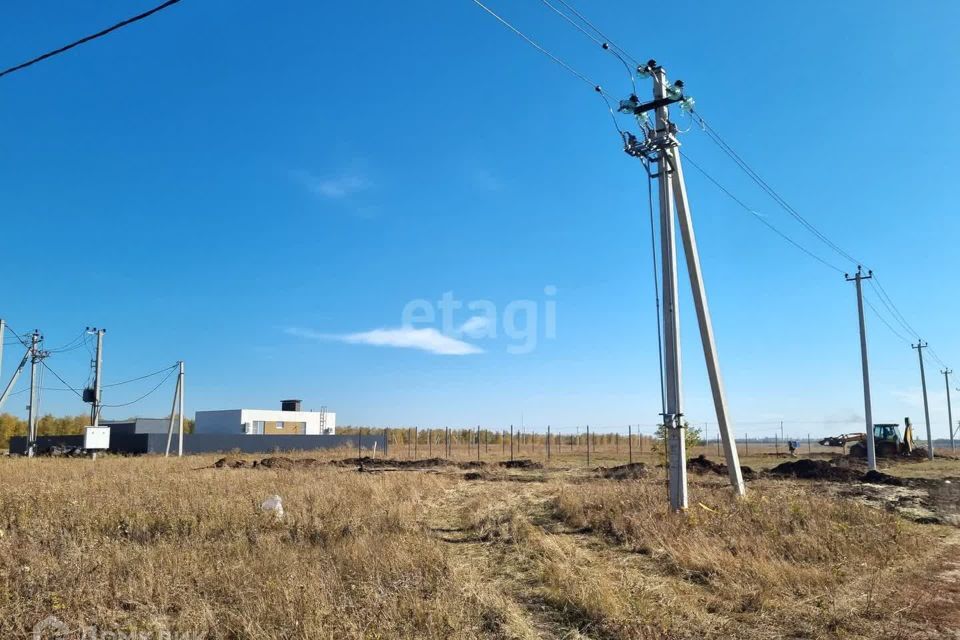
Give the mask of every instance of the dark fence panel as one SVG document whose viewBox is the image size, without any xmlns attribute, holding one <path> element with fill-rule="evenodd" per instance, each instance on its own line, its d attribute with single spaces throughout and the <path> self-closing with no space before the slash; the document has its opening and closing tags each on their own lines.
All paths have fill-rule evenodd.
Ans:
<svg viewBox="0 0 960 640">
<path fill-rule="evenodd" d="M 184 434 L 184 453 L 209 453 L 237 451 L 243 453 L 270 453 L 280 451 L 304 451 L 320 449 L 349 448 L 356 452 L 358 440 L 356 435 L 255 435 L 233 434 Z M 126 454 L 164 454 L 166 447 L 167 434 L 111 434 L 110 452 Z M 68 436 L 40 436 L 37 440 L 37 451 L 42 454 L 54 446 L 83 447 L 83 435 Z M 359 447 L 368 452 L 375 448 L 379 452 L 385 452 L 386 436 L 382 435 L 362 435 Z M 27 439 L 24 435 L 10 438 L 9 453 L 22 455 L 26 453 Z M 171 445 L 171 453 L 177 453 L 177 437 L 175 433 Z"/>
</svg>

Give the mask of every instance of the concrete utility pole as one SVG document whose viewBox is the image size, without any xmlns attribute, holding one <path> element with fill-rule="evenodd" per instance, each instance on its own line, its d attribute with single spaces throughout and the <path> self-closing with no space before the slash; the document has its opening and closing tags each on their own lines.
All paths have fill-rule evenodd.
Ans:
<svg viewBox="0 0 960 640">
<path fill-rule="evenodd" d="M 3 348 L 5 333 L 6 324 L 4 319 L 0 318 L 0 374 L 2 374 Z"/>
<path fill-rule="evenodd" d="M 37 424 L 39 416 L 38 397 L 38 365 L 42 366 L 42 362 L 47 354 L 39 348 L 43 341 L 43 337 L 36 329 L 31 336 L 30 359 L 31 364 L 30 379 L 30 401 L 28 409 L 28 433 L 27 456 L 32 458 L 35 454 L 37 434 Z"/>
<path fill-rule="evenodd" d="M 663 421 L 667 437 L 670 505 L 675 510 L 686 509 L 688 503 L 685 440 L 682 405 L 680 336 L 678 298 L 678 282 L 675 227 L 678 220 L 706 365 L 718 423 L 718 431 L 723 443 L 730 481 L 737 495 L 744 495 L 745 489 L 729 416 L 687 193 L 675 125 L 669 119 L 669 105 L 677 103 L 692 109 L 692 102 L 683 96 L 683 83 L 679 81 L 669 85 L 665 69 L 652 60 L 638 70 L 641 76 L 653 78 L 653 101 L 641 104 L 635 95 L 621 102 L 619 110 L 645 120 L 649 111 L 654 111 L 654 126 L 644 125 L 644 141 L 628 134 L 625 140 L 625 151 L 630 155 L 642 159 L 650 172 L 655 165 L 659 199 L 663 297 L 662 317 L 664 344 L 664 375 L 666 402 Z"/>
<path fill-rule="evenodd" d="M 948 410 L 948 425 L 950 436 L 950 440 L 951 452 L 955 452 L 954 435 L 953 429 L 952 408 L 949 381 L 949 375 L 954 372 L 950 368 L 946 368 L 940 372 L 945 376 L 947 398 Z"/>
<path fill-rule="evenodd" d="M 667 104 L 655 108 L 655 124 L 657 137 L 662 139 L 657 155 L 661 239 L 662 279 L 662 321 L 664 337 L 664 368 L 666 400 L 666 410 L 662 417 L 667 439 L 670 505 L 674 510 L 686 509 L 688 505 L 687 490 L 685 434 L 682 419 L 682 401 L 680 336 L 678 299 L 678 283 L 676 247 L 676 224 L 674 202 L 674 183 L 669 178 L 670 169 L 673 165 L 671 149 L 676 144 L 671 133 L 671 125 Z M 655 100 L 667 99 L 668 84 L 665 70 L 660 66 L 653 71 Z"/>
<path fill-rule="evenodd" d="M 184 361 L 178 361 L 179 369 L 173 401 L 168 429 L 168 435 L 165 454 L 165 457 L 169 457 L 173 434 L 175 417 L 178 415 L 179 434 L 178 439 L 178 457 L 182 457 L 183 453 L 183 436 L 184 414 Z"/>
<path fill-rule="evenodd" d="M 102 353 L 104 329 L 94 328 L 87 328 L 88 333 L 95 333 L 97 337 L 96 353 L 94 363 L 94 377 L 93 396 L 91 406 L 91 425 L 95 427 L 99 425 L 99 420 L 101 409 L 101 392 L 102 380 L 101 376 L 102 368 Z"/>
<path fill-rule="evenodd" d="M 925 376 L 925 372 L 923 363 L 922 350 L 929 346 L 920 339 L 916 345 L 910 345 L 918 351 L 920 369 L 922 386 L 925 420 L 927 437 L 928 459 L 932 461 L 934 457 L 929 410 L 927 390 Z"/>
<path fill-rule="evenodd" d="M 846 280 L 855 282 L 858 305 L 860 340 L 864 397 L 867 444 L 867 458 L 869 470 L 876 470 L 876 459 L 871 397 L 866 334 L 862 289 L 862 280 L 872 278 L 872 271 L 868 271 L 868 275 L 863 276 L 862 267 L 858 266 L 856 274 L 852 277 L 845 273 Z"/>
</svg>

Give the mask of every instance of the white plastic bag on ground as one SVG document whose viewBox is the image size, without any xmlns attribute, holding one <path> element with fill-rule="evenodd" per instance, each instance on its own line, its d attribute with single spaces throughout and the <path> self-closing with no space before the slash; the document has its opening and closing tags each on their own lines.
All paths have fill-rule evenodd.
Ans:
<svg viewBox="0 0 960 640">
<path fill-rule="evenodd" d="M 284 511 L 281 497 L 278 495 L 272 495 L 264 500 L 261 504 L 261 510 L 265 512 L 272 513 L 278 520 L 284 517 Z"/>
</svg>

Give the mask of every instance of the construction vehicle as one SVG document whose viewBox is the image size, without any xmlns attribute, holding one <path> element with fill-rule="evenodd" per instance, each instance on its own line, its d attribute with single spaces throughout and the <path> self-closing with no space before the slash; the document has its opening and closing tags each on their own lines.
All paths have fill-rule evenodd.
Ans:
<svg viewBox="0 0 960 640">
<path fill-rule="evenodd" d="M 903 435 L 900 434 L 899 424 L 894 423 L 874 424 L 874 435 L 875 453 L 879 457 L 909 456 L 914 449 L 912 425 L 909 418 L 905 418 L 905 423 Z M 867 437 L 865 433 L 849 433 L 825 438 L 820 441 L 821 446 L 844 447 L 850 444 L 849 455 L 853 457 L 867 457 Z"/>
<path fill-rule="evenodd" d="M 850 433 L 837 436 L 826 437 L 820 440 L 819 444 L 823 446 L 834 447 L 846 447 L 849 443 L 866 442 L 866 433 Z"/>
</svg>

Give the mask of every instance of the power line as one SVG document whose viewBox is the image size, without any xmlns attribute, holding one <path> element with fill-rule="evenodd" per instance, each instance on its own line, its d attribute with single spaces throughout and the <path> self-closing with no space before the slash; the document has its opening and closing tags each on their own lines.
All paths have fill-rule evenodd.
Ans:
<svg viewBox="0 0 960 640">
<path fill-rule="evenodd" d="M 865 264 L 853 257 L 822 233 L 793 207 L 748 164 L 706 121 L 698 112 L 692 112 L 693 116 L 699 123 L 708 137 L 729 157 L 763 190 L 782 208 L 793 217 L 812 234 L 834 251 L 855 265 Z"/>
<path fill-rule="evenodd" d="M 75 394 L 82 399 L 82 395 L 80 391 L 79 391 L 73 387 L 67 382 L 48 365 L 44 360 L 40 360 L 40 363 L 44 369 L 48 370 L 51 373 L 66 387 Z"/>
<path fill-rule="evenodd" d="M 666 415 L 666 399 L 664 365 L 663 336 L 662 338 L 663 329 L 661 323 L 661 310 L 658 269 L 657 264 L 656 234 L 653 201 L 653 179 L 649 167 L 645 164 L 648 180 L 648 203 L 650 230 L 651 252 L 653 280 L 655 293 L 656 321 L 658 348 L 659 373 L 661 408 L 661 415 Z"/>
<path fill-rule="evenodd" d="M 928 344 L 927 347 L 928 352 L 931 354 L 941 367 L 945 368 L 949 368 L 933 349 Z"/>
<path fill-rule="evenodd" d="M 75 391 L 71 388 L 49 387 L 36 387 L 39 389 L 46 391 L 54 391 L 58 392 L 69 391 Z M 19 395 L 30 391 L 30 387 L 26 387 L 17 391 L 11 392 L 9 396 Z"/>
<path fill-rule="evenodd" d="M 552 53 L 522 32 L 516 27 L 484 4 L 478 0 L 473 0 L 473 2 L 526 42 L 583 82 L 589 85 L 602 95 L 608 97 L 599 85 L 595 83 L 586 76 Z"/>
<path fill-rule="evenodd" d="M 20 334 L 13 330 L 9 323 L 5 323 L 7 330 L 16 338 L 18 342 L 25 347 L 29 347 L 30 345 Z"/>
<path fill-rule="evenodd" d="M 61 347 L 53 348 L 48 350 L 49 353 L 61 353 L 74 350 L 81 347 L 82 349 L 86 334 L 87 333 L 85 328 L 78 336 Z"/>
<path fill-rule="evenodd" d="M 747 205 L 712 176 L 708 173 L 686 153 L 681 153 L 683 159 L 692 166 L 737 204 L 772 231 L 799 250 L 828 268 L 842 274 L 844 271 L 806 248 L 780 230 L 761 215 Z"/>
<path fill-rule="evenodd" d="M 181 1 L 179 0 L 169 0 L 156 7 L 115 24 L 94 34 L 89 35 L 69 44 L 43 54 L 27 61 L 8 68 L 0 72 L 0 77 L 19 71 L 42 61 L 63 53 L 78 46 L 102 37 L 114 31 L 136 22 L 142 20 Z"/>
<path fill-rule="evenodd" d="M 541 0 L 542 3 L 573 26 L 587 37 L 606 51 L 608 51 L 618 59 L 623 64 L 627 71 L 635 94 L 636 93 L 635 72 L 636 65 L 632 67 L 624 58 L 614 45 L 613 46 L 608 42 L 599 38 L 592 34 L 568 15 L 556 7 L 547 0 Z M 569 8 L 575 11 L 571 6 L 565 5 Z M 604 37 L 601 32 L 599 36 Z"/>
<path fill-rule="evenodd" d="M 101 385 L 102 388 L 119 386 L 141 380 L 155 376 L 177 367 L 179 364 L 174 364 L 169 367 L 144 375 L 119 382 Z"/>
<path fill-rule="evenodd" d="M 587 18 L 573 6 L 565 0 L 556 0 L 569 10 L 598 35 L 614 50 L 631 61 L 636 66 L 640 66 L 639 62 L 624 49 L 614 42 L 608 37 Z"/>
<path fill-rule="evenodd" d="M 881 282 L 874 275 L 875 284 L 871 284 L 894 316 L 895 319 L 903 326 L 906 331 L 919 340 L 919 333 L 908 323 L 903 315 L 896 306 L 891 298 L 884 288 Z"/>
<path fill-rule="evenodd" d="M 116 404 L 100 404 L 101 408 L 107 407 L 110 408 L 115 408 L 128 406 L 137 403 L 156 392 L 171 376 L 176 368 L 171 367 L 165 377 L 154 387 L 151 390 L 137 398 L 129 402 Z"/>
<path fill-rule="evenodd" d="M 909 345 L 911 341 L 895 329 L 883 316 L 870 301 L 865 295 L 864 297 L 864 301 L 882 323 L 896 336 L 905 343 Z"/>
</svg>

